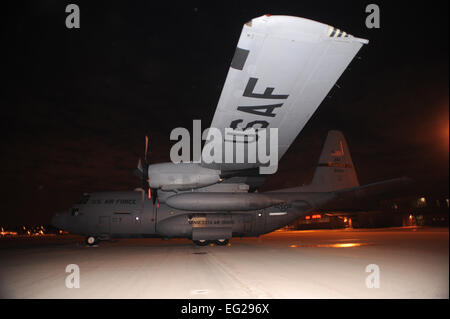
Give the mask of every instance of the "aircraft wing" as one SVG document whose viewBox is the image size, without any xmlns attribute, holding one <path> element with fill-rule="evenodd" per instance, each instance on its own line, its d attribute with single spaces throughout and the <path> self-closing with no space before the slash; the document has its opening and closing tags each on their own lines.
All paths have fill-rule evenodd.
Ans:
<svg viewBox="0 0 450 319">
<path fill-rule="evenodd" d="M 228 138 L 225 134 L 225 127 L 241 131 L 262 128 L 278 128 L 278 159 L 281 158 L 362 46 L 367 40 L 357 38 L 328 25 L 302 18 L 287 16 L 272 16 L 266 15 L 250 21 L 244 25 L 212 122 L 211 127 L 219 129 L 224 140 Z M 225 163 L 225 154 L 221 163 L 202 163 L 202 166 L 226 171 L 245 170 L 262 166 L 260 162 L 252 163 L 246 159 L 241 163 Z M 214 143 L 219 141 L 209 141 Z"/>
</svg>

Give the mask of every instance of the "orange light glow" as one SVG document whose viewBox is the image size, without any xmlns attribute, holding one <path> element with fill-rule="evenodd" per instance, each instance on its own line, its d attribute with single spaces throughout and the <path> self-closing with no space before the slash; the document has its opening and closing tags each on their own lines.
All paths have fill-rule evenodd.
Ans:
<svg viewBox="0 0 450 319">
<path fill-rule="evenodd" d="M 443 143 L 446 147 L 448 152 L 449 138 L 449 130 L 448 113 L 447 115 L 447 120 L 445 124 L 444 123 L 444 128 L 442 129 L 443 141 L 445 143 Z"/>
<path fill-rule="evenodd" d="M 344 223 L 347 223 L 348 220 L 345 216 L 344 219 Z"/>
<path fill-rule="evenodd" d="M 7 236 L 7 235 L 11 236 L 15 236 L 19 233 L 16 232 L 6 231 L 1 231 L 0 234 L 2 236 Z"/>
<path fill-rule="evenodd" d="M 336 244 L 331 246 L 337 248 L 341 248 L 358 247 L 363 245 L 359 243 L 345 243 L 341 244 Z"/>
<path fill-rule="evenodd" d="M 305 220 L 309 220 L 311 217 L 310 216 L 306 216 L 305 219 Z"/>
<path fill-rule="evenodd" d="M 316 215 L 312 215 L 312 219 L 320 219 L 322 216 L 319 214 L 314 214 Z"/>
<path fill-rule="evenodd" d="M 336 244 L 331 244 L 317 245 L 317 247 L 326 248 L 346 248 L 357 247 L 366 245 L 368 244 L 358 243 L 340 243 Z"/>
<path fill-rule="evenodd" d="M 297 246 L 298 245 L 293 245 L 295 244 L 288 246 L 291 248 L 296 248 Z"/>
</svg>

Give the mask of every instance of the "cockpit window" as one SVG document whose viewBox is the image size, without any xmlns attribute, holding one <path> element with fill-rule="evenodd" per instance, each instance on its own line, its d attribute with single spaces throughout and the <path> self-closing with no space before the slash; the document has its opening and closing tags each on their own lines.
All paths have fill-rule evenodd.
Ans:
<svg viewBox="0 0 450 319">
<path fill-rule="evenodd" d="M 88 201 L 90 197 L 90 195 L 86 194 L 84 194 L 78 202 L 77 204 L 87 204 Z"/>
</svg>

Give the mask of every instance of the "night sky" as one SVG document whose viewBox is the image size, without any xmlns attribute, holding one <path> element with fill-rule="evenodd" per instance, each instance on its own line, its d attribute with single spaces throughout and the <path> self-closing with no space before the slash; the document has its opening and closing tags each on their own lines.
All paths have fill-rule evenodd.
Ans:
<svg viewBox="0 0 450 319">
<path fill-rule="evenodd" d="M 1 33 L 2 61 L 1 126 L 2 130 L 1 179 L 2 208 L 0 215 L 0 225 L 49 223 L 51 215 L 69 207 L 85 192 L 112 190 L 131 190 L 141 185 L 132 172 L 144 150 L 144 135 L 150 134 L 151 163 L 170 161 L 169 131 L 179 126 L 191 129 L 193 119 L 202 119 L 203 128 L 210 125 L 243 24 L 253 18 L 267 13 L 298 16 L 323 22 L 370 41 L 359 53 L 327 97 L 282 160 L 277 174 L 268 179 L 262 190 L 294 186 L 310 182 L 327 130 L 341 129 L 347 138 L 361 184 L 408 175 L 416 180 L 418 192 L 448 193 L 449 128 L 448 79 L 448 2 L 375 1 L 381 8 L 381 29 L 365 28 L 365 6 L 373 2 L 355 1 L 314 1 L 268 2 L 228 1 L 208 7 L 193 2 L 183 6 L 158 7 L 150 1 L 17 1 L 15 7 L 4 8 Z M 81 29 L 67 29 L 65 7 L 70 3 L 79 4 L 81 12 Z"/>
</svg>

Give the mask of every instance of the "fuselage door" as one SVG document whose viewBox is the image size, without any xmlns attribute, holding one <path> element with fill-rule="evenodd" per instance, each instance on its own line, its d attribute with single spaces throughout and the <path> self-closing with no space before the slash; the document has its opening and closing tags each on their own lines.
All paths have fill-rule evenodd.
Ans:
<svg viewBox="0 0 450 319">
<path fill-rule="evenodd" d="M 110 216 L 100 216 L 99 219 L 98 229 L 98 233 L 101 235 L 105 235 L 109 236 L 110 234 L 111 229 L 110 228 Z"/>
<path fill-rule="evenodd" d="M 144 198 L 143 203 L 143 214 L 145 217 L 146 222 L 144 226 L 143 232 L 146 234 L 154 234 L 156 231 L 157 213 L 159 206 L 158 201 L 156 201 L 154 205 L 152 199 L 150 199 Z"/>
<path fill-rule="evenodd" d="M 249 214 L 245 214 L 243 217 L 244 225 L 244 230 L 243 228 L 244 233 L 251 233 L 253 228 L 253 216 Z"/>
<path fill-rule="evenodd" d="M 260 233 L 264 232 L 265 227 L 266 223 L 266 218 L 267 212 L 266 214 L 265 210 L 261 210 L 259 211 L 258 211 L 255 218 L 256 218 L 255 223 L 255 229 L 252 231 L 257 231 L 255 232 Z"/>
</svg>

